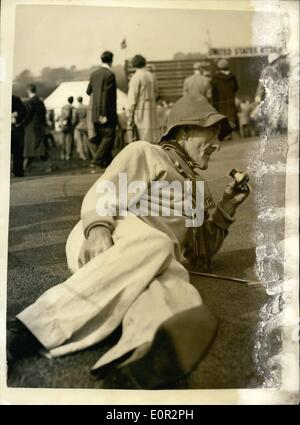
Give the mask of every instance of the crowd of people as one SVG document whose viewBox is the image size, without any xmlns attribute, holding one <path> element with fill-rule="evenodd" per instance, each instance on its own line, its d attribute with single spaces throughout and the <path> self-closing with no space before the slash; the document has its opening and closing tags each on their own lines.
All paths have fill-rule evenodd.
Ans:
<svg viewBox="0 0 300 425">
<path fill-rule="evenodd" d="M 255 96 L 251 97 L 238 95 L 239 88 L 237 79 L 233 73 L 229 70 L 229 62 L 225 59 L 220 59 L 217 63 L 217 69 L 212 78 L 203 68 L 200 62 L 194 63 L 194 74 L 185 79 L 183 87 L 183 95 L 203 95 L 218 111 L 226 116 L 233 125 L 239 137 L 243 138 L 255 136 L 265 131 L 267 126 L 269 132 L 280 131 L 286 131 L 287 125 L 288 86 L 287 82 L 288 74 L 288 66 L 285 54 L 275 53 L 271 53 L 268 57 L 268 65 L 263 68 L 259 79 Z M 229 134 L 228 138 L 233 137 Z"/>
<path fill-rule="evenodd" d="M 86 92 L 90 98 L 89 105 L 84 105 L 82 96 L 77 97 L 77 105 L 74 107 L 74 97 L 70 95 L 56 119 L 51 111 L 47 111 L 33 84 L 29 85 L 27 92 L 28 98 L 24 105 L 20 98 L 13 96 L 12 107 L 12 140 L 11 147 L 13 162 L 13 172 L 16 177 L 22 177 L 26 171 L 30 171 L 33 159 L 47 160 L 53 147 L 59 147 L 61 160 L 69 160 L 76 157 L 82 160 L 89 160 L 91 167 L 107 167 L 112 160 L 114 148 L 118 151 L 131 142 L 138 140 L 156 143 L 166 130 L 168 117 L 173 104 L 159 97 L 155 73 L 147 66 L 146 59 L 141 55 L 135 55 L 132 60 L 132 65 L 135 71 L 129 82 L 128 99 L 127 107 L 117 114 L 117 88 L 115 76 L 112 70 L 113 52 L 105 51 L 101 56 L 101 67 L 92 73 Z M 275 53 L 268 56 L 269 65 L 263 69 L 258 85 L 255 99 L 245 96 L 236 96 L 239 89 L 235 75 L 230 71 L 228 59 L 218 60 L 216 73 L 211 77 L 198 61 L 194 65 L 194 73 L 183 81 L 183 95 L 202 95 L 222 114 L 227 117 L 241 138 L 259 135 L 260 123 L 269 123 L 269 127 L 285 129 L 287 120 L 287 92 L 281 94 L 285 102 L 268 101 L 272 91 L 267 87 L 278 84 L 284 90 L 283 56 Z M 59 135 L 55 131 L 56 125 L 58 121 Z M 266 119 L 266 114 L 272 118 Z"/>
</svg>

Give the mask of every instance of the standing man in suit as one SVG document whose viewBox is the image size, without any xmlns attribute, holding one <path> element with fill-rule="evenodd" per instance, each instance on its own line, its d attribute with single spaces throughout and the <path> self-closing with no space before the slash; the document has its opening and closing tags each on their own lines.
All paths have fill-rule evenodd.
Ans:
<svg viewBox="0 0 300 425">
<path fill-rule="evenodd" d="M 62 134 L 62 149 L 61 160 L 70 160 L 72 155 L 74 140 L 74 110 L 73 103 L 74 99 L 73 96 L 69 96 L 67 101 L 69 102 L 63 106 L 61 113 L 60 119 L 60 123 Z"/>
<path fill-rule="evenodd" d="M 90 165 L 94 167 L 98 166 L 105 167 L 109 165 L 112 160 L 112 150 L 115 138 L 115 130 L 117 122 L 116 91 L 116 81 L 115 76 L 111 69 L 111 67 L 113 60 L 113 53 L 106 51 L 101 54 L 102 66 L 97 70 L 91 74 L 89 84 L 86 91 L 88 95 L 92 96 L 91 103 L 92 120 L 95 131 L 95 136 L 91 141 L 98 146 Z"/>
</svg>

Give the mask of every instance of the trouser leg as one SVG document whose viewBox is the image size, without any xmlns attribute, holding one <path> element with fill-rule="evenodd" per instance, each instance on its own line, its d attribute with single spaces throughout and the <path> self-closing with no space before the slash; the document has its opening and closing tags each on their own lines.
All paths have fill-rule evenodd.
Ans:
<svg viewBox="0 0 300 425">
<path fill-rule="evenodd" d="M 96 164 L 109 164 L 112 160 L 112 150 L 114 145 L 115 135 L 115 128 L 101 126 L 101 127 L 97 129 L 99 133 L 101 141 L 99 146 L 95 154 L 94 155 L 92 162 Z"/>
<path fill-rule="evenodd" d="M 123 149 L 125 147 L 127 143 L 126 138 L 126 130 L 123 130 L 122 128 L 121 133 L 121 149 Z"/>
<path fill-rule="evenodd" d="M 79 129 L 75 129 L 74 136 L 76 145 L 76 149 L 80 159 L 86 159 L 86 152 L 84 144 L 85 140 L 84 141 L 84 136 L 83 132 Z"/>
<path fill-rule="evenodd" d="M 66 134 L 62 132 L 61 135 L 61 159 L 65 159 L 66 151 Z"/>
<path fill-rule="evenodd" d="M 94 258 L 85 265 L 79 269 L 78 256 L 80 246 L 67 254 L 69 266 L 77 271 L 68 279 L 45 292 L 38 300 L 20 313 L 17 317 L 55 357 L 85 348 L 98 342 L 110 334 L 121 322 L 126 312 L 133 302 L 157 276 L 167 269 L 173 257 L 174 246 L 170 239 L 163 233 L 149 226 L 136 217 L 131 216 L 117 221 L 115 230 L 113 234 L 114 245 L 108 250 Z M 81 236 L 71 235 L 67 245 L 68 250 L 72 244 L 72 240 L 83 240 L 82 231 Z M 80 225 L 76 225 L 76 232 L 80 231 Z"/>
<path fill-rule="evenodd" d="M 68 132 L 70 133 L 66 133 L 65 145 L 66 155 L 67 158 L 70 158 L 72 154 L 73 146 L 73 132 Z"/>
<path fill-rule="evenodd" d="M 74 141 L 76 146 L 76 150 L 80 158 L 82 158 L 83 154 L 82 149 L 82 145 L 80 137 L 80 133 L 79 130 L 75 129 L 74 132 Z"/>
<path fill-rule="evenodd" d="M 23 164 L 23 160 L 24 140 L 24 136 L 21 132 L 21 134 L 16 134 L 12 135 L 12 145 L 13 167 L 13 172 L 15 176 L 20 177 L 24 175 Z"/>
<path fill-rule="evenodd" d="M 91 143 L 88 139 L 87 141 L 87 145 L 90 155 L 91 158 L 93 158 L 97 151 L 97 146 L 93 143 Z"/>
<path fill-rule="evenodd" d="M 88 159 L 90 154 L 89 146 L 88 135 L 86 130 L 82 130 L 81 133 L 83 149 L 84 155 L 86 159 Z"/>
<path fill-rule="evenodd" d="M 245 136 L 244 130 L 244 126 L 242 125 L 240 125 L 240 132 L 241 138 L 244 138 Z"/>
</svg>

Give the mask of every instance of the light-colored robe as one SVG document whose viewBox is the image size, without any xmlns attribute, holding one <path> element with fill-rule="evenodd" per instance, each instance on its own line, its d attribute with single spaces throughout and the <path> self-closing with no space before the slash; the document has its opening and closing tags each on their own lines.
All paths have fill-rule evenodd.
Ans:
<svg viewBox="0 0 300 425">
<path fill-rule="evenodd" d="M 128 96 L 129 114 L 134 116 L 134 121 L 138 131 L 139 140 L 148 141 L 146 142 L 154 143 L 158 142 L 160 135 L 159 124 L 157 114 L 156 100 L 157 88 L 155 78 L 155 76 L 144 68 L 142 69 L 137 69 L 135 73 L 130 80 Z"/>
<path fill-rule="evenodd" d="M 104 194 L 99 189 L 99 183 L 106 181 L 119 185 L 119 173 L 127 172 L 128 184 L 137 181 L 143 182 L 148 186 L 151 181 L 184 182 L 187 178 L 178 170 L 185 171 L 188 176 L 192 172 L 180 157 L 174 152 L 171 157 L 158 146 L 140 140 L 125 147 L 85 195 L 81 211 L 81 220 L 72 231 L 68 239 L 66 249 L 68 265 L 73 275 L 63 282 L 49 289 L 36 302 L 25 309 L 17 316 L 45 347 L 50 355 L 55 357 L 78 351 L 93 345 L 107 337 L 122 323 L 122 336 L 116 345 L 103 355 L 92 369 L 97 369 L 108 364 L 144 344 L 151 342 L 158 327 L 166 320 L 179 312 L 201 305 L 202 301 L 198 291 L 190 284 L 188 271 L 179 263 L 182 258 L 181 250 L 186 241 L 188 229 L 185 225 L 186 216 L 154 216 L 141 216 L 130 213 L 127 217 L 100 215 L 96 209 L 97 203 Z M 103 253 L 96 256 L 84 266 L 80 265 L 79 254 L 91 228 L 97 225 L 102 225 L 111 228 L 114 245 Z M 212 257 L 220 248 L 228 232 L 228 228 L 234 220 L 218 206 L 210 218 L 205 220 L 202 226 L 206 228 L 209 238 L 209 252 Z M 162 206 L 165 202 L 159 197 L 150 199 L 144 192 L 139 195 L 141 200 Z M 175 210 L 175 198 L 171 203 L 171 211 Z M 133 198 L 133 193 L 128 193 L 128 201 Z"/>
</svg>

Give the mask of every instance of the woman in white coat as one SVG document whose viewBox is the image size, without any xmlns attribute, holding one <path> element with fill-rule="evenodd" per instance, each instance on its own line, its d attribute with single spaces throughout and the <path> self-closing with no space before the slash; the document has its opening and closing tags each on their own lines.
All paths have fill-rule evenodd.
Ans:
<svg viewBox="0 0 300 425">
<path fill-rule="evenodd" d="M 144 57 L 140 55 L 135 55 L 132 61 L 132 65 L 136 70 L 130 81 L 128 94 L 129 112 L 132 124 L 134 123 L 137 129 L 138 135 L 138 140 L 147 141 L 151 143 L 157 143 L 159 139 L 160 135 L 156 104 L 157 88 L 154 75 L 146 69 L 146 61 Z"/>
</svg>

